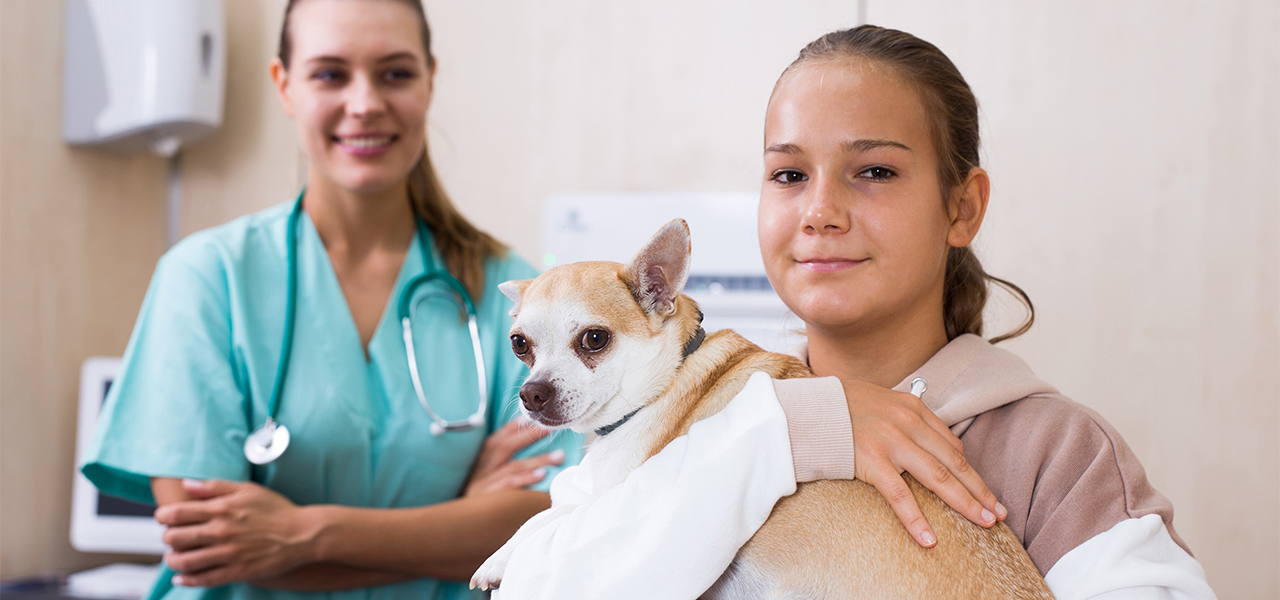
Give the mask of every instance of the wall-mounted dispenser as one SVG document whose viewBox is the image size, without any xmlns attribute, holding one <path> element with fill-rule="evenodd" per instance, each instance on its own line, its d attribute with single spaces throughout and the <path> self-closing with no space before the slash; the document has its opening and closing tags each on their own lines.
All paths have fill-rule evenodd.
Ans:
<svg viewBox="0 0 1280 600">
<path fill-rule="evenodd" d="M 222 122 L 225 73 L 226 35 L 222 0 L 66 0 L 64 79 L 64 139 L 67 143 L 120 151 L 149 150 L 171 157 L 180 147 L 210 135 Z"/>
</svg>

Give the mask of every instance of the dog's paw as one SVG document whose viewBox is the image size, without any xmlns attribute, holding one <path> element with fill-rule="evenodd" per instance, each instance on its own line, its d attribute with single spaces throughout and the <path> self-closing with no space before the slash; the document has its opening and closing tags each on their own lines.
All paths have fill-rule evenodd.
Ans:
<svg viewBox="0 0 1280 600">
<path fill-rule="evenodd" d="M 471 589 L 477 588 L 486 591 L 498 588 L 501 583 L 503 574 L 505 570 L 510 551 L 504 546 L 481 565 L 470 580 Z"/>
</svg>

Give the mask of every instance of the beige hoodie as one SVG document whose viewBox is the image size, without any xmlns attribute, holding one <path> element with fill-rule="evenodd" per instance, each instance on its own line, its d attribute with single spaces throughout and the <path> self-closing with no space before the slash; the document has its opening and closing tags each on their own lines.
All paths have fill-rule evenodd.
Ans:
<svg viewBox="0 0 1280 600">
<path fill-rule="evenodd" d="M 967 459 L 1010 512 L 1006 520 L 1042 573 L 1047 573 L 1064 554 L 1125 520 L 1157 513 L 1175 542 L 1190 553 L 1173 528 L 1172 504 L 1149 484 L 1140 463 L 1116 431 L 1099 414 L 1067 398 L 1035 376 L 1023 360 L 973 334 L 956 338 L 893 389 L 908 393 L 912 379 L 923 377 L 929 386 L 920 399 L 963 441 Z M 842 386 L 835 377 L 774 381 L 775 389 L 787 418 L 798 480 L 853 478 L 852 433 Z M 798 354 L 807 363 L 807 348 L 801 347 Z"/>
</svg>

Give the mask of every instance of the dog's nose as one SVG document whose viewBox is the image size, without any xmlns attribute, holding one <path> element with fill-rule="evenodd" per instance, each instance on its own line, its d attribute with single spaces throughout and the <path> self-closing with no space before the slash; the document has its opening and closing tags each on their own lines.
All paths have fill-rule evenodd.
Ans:
<svg viewBox="0 0 1280 600">
<path fill-rule="evenodd" d="M 554 398 L 555 390 L 552 386 L 541 382 L 526 382 L 521 389 L 519 395 L 526 409 L 533 411 L 540 411 Z"/>
</svg>

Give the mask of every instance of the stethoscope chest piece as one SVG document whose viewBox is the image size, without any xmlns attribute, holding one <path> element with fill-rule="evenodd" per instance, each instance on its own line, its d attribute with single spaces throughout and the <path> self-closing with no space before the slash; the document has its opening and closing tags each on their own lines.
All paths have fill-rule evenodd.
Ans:
<svg viewBox="0 0 1280 600">
<path fill-rule="evenodd" d="M 260 465 L 270 463 L 282 455 L 289 445 L 290 435 L 286 427 L 269 418 L 266 423 L 249 434 L 246 439 L 244 449 L 246 458 L 253 464 Z"/>
</svg>

